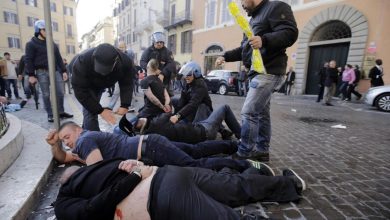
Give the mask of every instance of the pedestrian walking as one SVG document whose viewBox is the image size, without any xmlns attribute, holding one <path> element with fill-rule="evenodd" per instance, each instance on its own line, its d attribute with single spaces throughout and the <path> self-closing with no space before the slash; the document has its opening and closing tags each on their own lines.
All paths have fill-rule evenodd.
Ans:
<svg viewBox="0 0 390 220">
<path fill-rule="evenodd" d="M 345 101 L 350 101 L 350 97 L 348 100 L 348 94 L 349 86 L 352 85 L 355 80 L 356 77 L 352 65 L 348 64 L 344 66 L 346 67 L 345 68 L 342 74 L 342 82 L 340 87 L 340 91 L 342 94 L 342 100 Z"/>
<path fill-rule="evenodd" d="M 371 69 L 369 73 L 369 77 L 371 80 L 371 87 L 383 86 L 384 84 L 384 82 L 382 78 L 383 76 L 383 67 L 382 65 L 383 63 L 381 59 L 377 59 L 375 62 L 376 65 L 372 68 Z"/>
<path fill-rule="evenodd" d="M 319 77 L 319 84 L 318 82 L 319 89 L 319 93 L 317 98 L 317 102 L 319 102 L 323 99 L 324 93 L 326 74 L 326 70 L 329 66 L 329 63 L 327 62 L 325 62 L 323 67 L 322 67 L 318 73 Z"/>
<path fill-rule="evenodd" d="M 291 89 L 294 84 L 295 78 L 295 71 L 293 71 L 293 67 L 290 67 L 288 72 L 286 73 L 285 90 L 285 95 L 290 95 Z"/>
<path fill-rule="evenodd" d="M 247 80 L 247 72 L 245 66 L 241 66 L 241 71 L 239 72 L 238 81 L 238 86 L 239 96 L 246 96 L 247 94 L 246 82 Z"/>
<path fill-rule="evenodd" d="M 324 105 L 329 106 L 333 106 L 333 104 L 331 104 L 332 97 L 333 97 L 335 93 L 338 80 L 338 70 L 336 67 L 336 62 L 335 60 L 331 60 L 329 63 L 329 67 L 326 70 L 326 77 L 324 85 L 325 85 L 324 94 Z"/>
<path fill-rule="evenodd" d="M 350 84 L 348 88 L 347 99 L 349 101 L 351 101 L 351 94 L 353 93 L 357 98 L 357 100 L 360 100 L 362 96 L 360 93 L 355 90 L 355 89 L 359 82 L 361 77 L 361 73 L 358 65 L 355 65 L 354 69 L 355 79 L 352 84 Z"/>
</svg>

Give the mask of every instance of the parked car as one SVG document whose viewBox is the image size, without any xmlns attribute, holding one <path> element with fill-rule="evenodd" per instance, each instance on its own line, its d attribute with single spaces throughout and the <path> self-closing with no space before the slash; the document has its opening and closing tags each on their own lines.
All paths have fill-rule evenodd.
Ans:
<svg viewBox="0 0 390 220">
<path fill-rule="evenodd" d="M 365 103 L 369 104 L 369 105 L 377 107 L 379 110 L 387 112 L 390 112 L 390 85 L 386 85 L 388 86 L 382 86 L 374 87 L 370 88 L 365 96 Z"/>
<path fill-rule="evenodd" d="M 225 95 L 229 93 L 227 92 L 234 92 L 238 94 L 238 77 L 239 73 L 234 71 L 228 70 L 212 70 L 206 77 L 205 75 L 205 80 L 208 86 L 209 91 L 213 93 L 217 93 L 217 92 L 222 95 Z"/>
</svg>

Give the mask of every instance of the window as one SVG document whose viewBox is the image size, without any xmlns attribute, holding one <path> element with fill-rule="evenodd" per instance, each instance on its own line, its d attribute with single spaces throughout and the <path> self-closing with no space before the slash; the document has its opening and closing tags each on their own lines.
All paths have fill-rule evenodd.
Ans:
<svg viewBox="0 0 390 220">
<path fill-rule="evenodd" d="M 63 8 L 64 15 L 73 16 L 73 8 L 65 6 Z"/>
<path fill-rule="evenodd" d="M 56 8 L 56 3 L 52 2 L 50 4 L 50 8 L 52 12 L 56 12 L 57 11 Z"/>
<path fill-rule="evenodd" d="M 132 33 L 133 37 L 132 41 L 133 43 L 137 41 L 137 36 L 135 32 Z"/>
<path fill-rule="evenodd" d="M 53 21 L 52 23 L 52 27 L 53 31 L 58 32 L 59 30 L 58 26 L 58 22 Z"/>
<path fill-rule="evenodd" d="M 28 16 L 27 19 L 27 23 L 29 27 L 33 27 L 35 23 L 38 19 L 39 18 L 36 18 Z"/>
<path fill-rule="evenodd" d="M 134 13 L 133 26 L 136 27 L 137 21 L 136 17 L 137 19 L 137 12 L 135 9 L 134 11 L 133 15 Z M 134 41 L 133 40 L 133 42 L 134 42 Z"/>
<path fill-rule="evenodd" d="M 7 23 L 15 24 L 19 24 L 17 15 L 16 13 L 4 11 L 3 16 L 4 14 L 4 21 Z"/>
<path fill-rule="evenodd" d="M 232 18 L 228 9 L 228 4 L 233 1 L 231 0 L 222 0 L 221 15 L 221 23 L 224 23 L 232 21 Z"/>
<path fill-rule="evenodd" d="M 21 48 L 20 45 L 20 38 L 18 37 L 8 37 L 8 47 L 11 48 L 16 48 L 20 49 Z"/>
<path fill-rule="evenodd" d="M 209 0 L 208 4 L 206 8 L 206 27 L 208 27 L 209 28 L 214 26 L 215 24 L 216 7 L 216 1 L 214 0 Z"/>
<path fill-rule="evenodd" d="M 72 37 L 73 35 L 72 29 L 72 25 L 71 24 L 67 24 L 67 35 L 68 37 Z"/>
<path fill-rule="evenodd" d="M 32 6 L 37 7 L 37 0 L 25 0 L 25 4 L 28 5 Z"/>
<path fill-rule="evenodd" d="M 132 35 L 128 34 L 126 36 L 126 44 L 130 44 L 131 42 L 131 36 Z"/>
<path fill-rule="evenodd" d="M 171 53 L 176 54 L 176 34 L 174 34 L 169 36 L 168 37 L 168 48 L 173 52 Z"/>
<path fill-rule="evenodd" d="M 175 24 L 175 16 L 176 12 L 175 11 L 176 7 L 175 6 L 177 5 L 173 4 L 171 7 L 171 24 Z"/>
<path fill-rule="evenodd" d="M 192 51 L 192 31 L 184 31 L 186 32 L 182 32 L 181 37 L 181 53 L 191 53 Z"/>
<path fill-rule="evenodd" d="M 67 54 L 75 54 L 75 46 L 73 45 L 66 45 L 67 50 Z"/>
</svg>

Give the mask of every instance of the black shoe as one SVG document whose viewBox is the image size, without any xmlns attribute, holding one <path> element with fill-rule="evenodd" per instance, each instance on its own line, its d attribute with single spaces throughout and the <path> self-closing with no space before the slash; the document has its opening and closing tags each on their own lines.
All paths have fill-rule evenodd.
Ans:
<svg viewBox="0 0 390 220">
<path fill-rule="evenodd" d="M 275 176 L 275 173 L 271 167 L 264 163 L 248 159 L 247 160 L 252 166 L 260 171 L 260 174 L 267 176 Z"/>
<path fill-rule="evenodd" d="M 26 105 L 27 101 L 28 100 L 23 100 L 22 102 L 21 100 L 20 107 L 22 108 Z"/>
<path fill-rule="evenodd" d="M 50 123 L 54 122 L 54 120 L 53 116 L 48 116 L 48 122 L 52 122 Z"/>
<path fill-rule="evenodd" d="M 247 155 L 241 155 L 237 152 L 233 155 L 232 156 L 233 159 L 248 159 L 263 162 L 269 162 L 269 152 L 265 152 L 253 151 Z"/>
<path fill-rule="evenodd" d="M 359 96 L 355 99 L 358 101 L 363 97 L 361 96 Z"/>
<path fill-rule="evenodd" d="M 65 112 L 63 113 L 61 113 L 59 114 L 60 118 L 73 118 L 73 115 Z"/>
<path fill-rule="evenodd" d="M 298 194 L 302 195 L 301 194 L 305 189 L 306 191 L 306 184 L 304 180 L 301 177 L 296 174 L 296 172 L 291 169 L 284 169 L 282 172 L 283 176 L 285 176 L 291 178 L 294 182 L 294 184 L 298 193 Z"/>
<path fill-rule="evenodd" d="M 226 129 L 222 129 L 219 131 L 223 140 L 231 140 L 231 138 L 233 134 L 232 132 Z"/>
<path fill-rule="evenodd" d="M 335 106 L 333 104 L 329 103 L 325 103 L 326 106 Z"/>
</svg>

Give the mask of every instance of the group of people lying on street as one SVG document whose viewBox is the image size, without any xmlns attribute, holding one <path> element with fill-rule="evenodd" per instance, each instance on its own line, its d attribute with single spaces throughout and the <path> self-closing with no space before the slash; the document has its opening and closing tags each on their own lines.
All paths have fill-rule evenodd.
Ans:
<svg viewBox="0 0 390 220">
<path fill-rule="evenodd" d="M 241 132 L 241 127 L 229 105 L 223 105 L 214 110 L 198 64 L 191 62 L 182 67 L 180 72 L 186 80 L 186 85 L 179 99 L 171 99 L 158 76 L 155 61 L 151 60 L 148 64 L 148 76 L 140 83 L 145 95 L 145 103 L 136 116 L 124 115 L 113 133 L 87 130 L 72 121 L 64 122 L 59 129 L 50 131 L 46 140 L 50 144 L 54 158 L 61 163 L 71 163 L 77 161 L 87 166 L 72 166 L 67 169 L 61 178 L 62 185 L 55 204 L 55 212 L 58 219 L 217 219 L 257 219 L 256 214 L 236 212 L 233 208 L 259 201 L 287 202 L 299 200 L 302 191 L 306 189 L 306 182 L 291 169 L 284 169 L 281 176 L 275 176 L 275 172 L 267 164 L 253 160 L 234 159 Z M 219 133 L 226 140 L 216 140 Z M 71 149 L 63 150 L 62 143 Z M 224 121 L 229 130 L 222 125 Z M 237 140 L 231 140 L 233 134 Z"/>
</svg>

